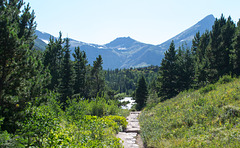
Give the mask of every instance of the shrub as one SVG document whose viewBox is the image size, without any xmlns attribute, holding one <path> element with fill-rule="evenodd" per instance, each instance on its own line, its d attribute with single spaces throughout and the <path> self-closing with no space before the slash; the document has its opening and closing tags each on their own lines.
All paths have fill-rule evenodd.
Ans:
<svg viewBox="0 0 240 148">
<path fill-rule="evenodd" d="M 72 117 L 74 120 L 78 120 L 82 119 L 83 116 L 87 114 L 87 110 L 89 102 L 87 101 L 89 100 L 85 100 L 77 101 L 81 99 L 76 100 L 78 99 L 72 99 L 70 100 L 69 98 L 68 103 L 69 104 L 68 107 L 66 109 L 66 114 L 68 117 Z"/>
<path fill-rule="evenodd" d="M 223 84 L 231 82 L 234 80 L 230 75 L 224 75 L 226 76 L 222 76 L 218 81 L 219 84 Z"/>
<path fill-rule="evenodd" d="M 126 129 L 128 122 L 127 122 L 125 117 L 118 116 L 114 116 L 110 115 L 111 116 L 105 116 L 104 119 L 108 119 L 112 120 L 116 122 L 120 128 L 120 131 L 122 131 Z"/>
<path fill-rule="evenodd" d="M 216 85 L 212 84 L 210 84 L 204 87 L 199 90 L 200 93 L 203 94 L 207 93 L 213 90 L 216 90 Z"/>
<path fill-rule="evenodd" d="M 25 147 L 35 146 L 39 147 L 43 147 L 43 143 L 44 139 L 48 137 L 48 133 L 52 130 L 54 130 L 58 128 L 59 124 L 59 122 L 57 118 L 56 117 L 55 119 L 56 115 L 49 106 L 40 106 L 38 107 L 34 106 L 28 108 L 25 113 L 27 115 L 24 122 L 19 124 L 21 125 L 21 127 L 18 131 L 22 138 L 19 139 L 19 142 L 24 144 Z"/>
</svg>

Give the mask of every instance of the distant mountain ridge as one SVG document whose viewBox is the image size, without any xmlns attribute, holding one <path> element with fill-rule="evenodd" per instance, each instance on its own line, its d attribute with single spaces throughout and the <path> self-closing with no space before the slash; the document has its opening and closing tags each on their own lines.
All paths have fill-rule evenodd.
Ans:
<svg viewBox="0 0 240 148">
<path fill-rule="evenodd" d="M 170 44 L 173 39 L 175 43 L 176 48 L 185 42 L 190 47 L 192 43 L 191 42 L 195 35 L 198 31 L 202 34 L 207 30 L 211 30 L 215 20 L 215 18 L 213 15 L 209 15 L 188 29 L 179 34 L 172 38 L 161 44 L 157 45 L 146 44 L 135 40 L 130 37 L 119 37 L 107 44 L 103 45 L 92 44 L 86 43 L 72 39 L 70 39 L 71 49 L 72 54 L 75 47 L 79 46 L 81 50 L 83 50 L 86 52 L 89 64 L 93 65 L 92 64 L 93 62 L 100 53 L 103 59 L 103 68 L 106 69 L 124 68 L 137 67 L 141 67 L 153 65 L 160 65 L 161 60 L 164 56 L 164 52 L 168 49 Z M 47 33 L 36 30 L 36 35 L 39 37 L 35 41 L 35 46 L 41 49 L 46 46 L 49 39 L 51 35 Z"/>
<path fill-rule="evenodd" d="M 216 18 L 215 18 L 212 14 L 207 16 L 191 27 L 182 32 L 174 37 L 159 45 L 158 46 L 164 50 L 167 50 L 172 40 L 174 40 L 176 47 L 179 47 L 182 43 L 186 42 L 188 46 L 189 45 L 192 45 L 192 40 L 197 32 L 199 31 L 201 34 L 205 32 L 207 30 L 212 30 L 212 27 Z"/>
</svg>

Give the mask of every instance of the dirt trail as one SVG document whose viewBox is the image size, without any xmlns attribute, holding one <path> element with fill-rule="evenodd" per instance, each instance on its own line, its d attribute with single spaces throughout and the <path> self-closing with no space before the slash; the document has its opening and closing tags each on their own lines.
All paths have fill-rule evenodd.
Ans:
<svg viewBox="0 0 240 148">
<path fill-rule="evenodd" d="M 139 122 L 137 118 L 140 113 L 141 112 L 131 112 L 127 119 L 128 124 L 126 129 L 125 132 L 119 132 L 117 135 L 118 138 L 120 138 L 124 147 L 125 148 L 143 148 L 143 144 L 139 134 L 140 133 L 140 129 Z"/>
</svg>

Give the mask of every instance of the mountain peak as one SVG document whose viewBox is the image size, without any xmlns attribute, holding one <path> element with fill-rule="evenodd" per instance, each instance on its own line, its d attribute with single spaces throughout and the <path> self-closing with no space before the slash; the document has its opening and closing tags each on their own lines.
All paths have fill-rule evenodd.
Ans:
<svg viewBox="0 0 240 148">
<path fill-rule="evenodd" d="M 104 45 L 91 44 L 85 43 L 71 39 L 71 51 L 73 52 L 75 47 L 80 46 L 81 50 L 85 51 L 88 57 L 88 61 L 91 65 L 98 55 L 102 55 L 103 61 L 104 61 L 103 68 L 106 69 L 125 68 L 136 67 L 140 67 L 150 65 L 159 65 L 159 61 L 164 57 L 164 53 L 169 47 L 170 43 L 174 40 L 176 48 L 180 46 L 185 42 L 190 47 L 192 43 L 192 40 L 197 32 L 203 33 L 207 30 L 211 30 L 215 20 L 215 17 L 212 15 L 208 15 L 191 27 L 182 32 L 169 40 L 157 46 L 140 42 L 129 37 L 119 37 L 115 39 L 109 43 Z M 41 46 L 44 50 L 46 45 L 42 41 L 49 40 L 50 34 L 39 32 L 41 31 L 36 31 L 36 35 L 38 35 L 38 40 L 36 40 L 37 44 L 40 49 Z"/>
<path fill-rule="evenodd" d="M 209 15 L 205 17 L 201 20 L 191 27 L 182 32 L 174 37 L 159 45 L 162 49 L 167 50 L 169 46 L 172 41 L 173 39 L 177 48 L 179 45 L 180 47 L 183 43 L 187 43 L 188 47 L 190 47 L 192 43 L 192 40 L 198 31 L 201 35 L 203 33 L 207 30 L 211 31 L 210 30 L 212 29 L 212 25 L 213 25 L 216 18 L 211 14 Z"/>
<path fill-rule="evenodd" d="M 207 16 L 198 22 L 197 24 L 208 26 L 212 26 L 212 25 L 216 18 L 215 19 L 214 15 L 211 14 Z"/>
<path fill-rule="evenodd" d="M 212 14 L 209 15 L 204 18 L 203 17 L 203 21 L 205 19 L 215 19 L 214 15 Z"/>
<path fill-rule="evenodd" d="M 106 46 L 110 48 L 127 48 L 134 44 L 135 43 L 137 43 L 137 41 L 128 36 L 129 37 L 119 37 L 109 43 L 104 46 Z"/>
</svg>

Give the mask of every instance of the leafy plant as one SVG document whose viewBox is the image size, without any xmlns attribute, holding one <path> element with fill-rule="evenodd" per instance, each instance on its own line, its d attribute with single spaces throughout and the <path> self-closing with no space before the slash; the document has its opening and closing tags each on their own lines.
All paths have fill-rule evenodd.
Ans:
<svg viewBox="0 0 240 148">
<path fill-rule="evenodd" d="M 224 75 L 226 76 L 220 77 L 220 79 L 218 81 L 219 84 L 223 84 L 231 82 L 235 79 L 233 78 L 229 75 Z"/>
<path fill-rule="evenodd" d="M 212 84 L 210 84 L 200 89 L 199 91 L 201 94 L 208 93 L 208 92 L 216 89 L 216 85 Z"/>
</svg>

